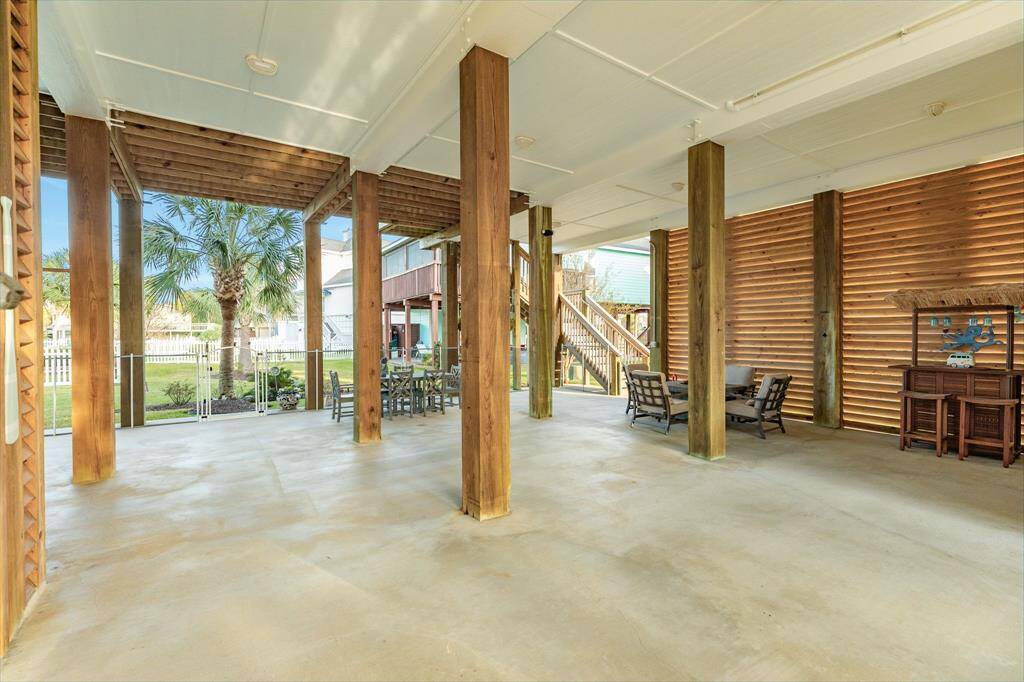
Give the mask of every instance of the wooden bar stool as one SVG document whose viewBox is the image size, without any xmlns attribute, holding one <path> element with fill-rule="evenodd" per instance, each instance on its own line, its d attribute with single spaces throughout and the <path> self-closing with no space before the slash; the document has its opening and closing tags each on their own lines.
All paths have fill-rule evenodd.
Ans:
<svg viewBox="0 0 1024 682">
<path fill-rule="evenodd" d="M 1003 466 L 1008 468 L 1015 458 L 1014 445 L 1015 409 L 1017 405 L 1017 399 L 1012 399 L 960 396 L 959 425 L 959 460 L 967 459 L 970 444 L 985 445 L 1001 448 Z M 978 437 L 973 435 L 973 408 L 979 405 L 1002 408 L 1002 435 L 1000 439 Z"/>
<path fill-rule="evenodd" d="M 901 400 L 901 413 L 899 437 L 900 441 L 899 446 L 901 451 L 911 446 L 913 440 L 920 440 L 935 443 L 937 456 L 941 457 L 943 453 L 947 451 L 946 434 L 947 428 L 947 406 L 951 394 L 938 394 L 909 391 L 904 390 L 899 393 Z M 914 426 L 913 413 L 913 404 L 914 400 L 935 401 L 935 421 L 936 427 L 934 433 L 916 430 Z"/>
</svg>

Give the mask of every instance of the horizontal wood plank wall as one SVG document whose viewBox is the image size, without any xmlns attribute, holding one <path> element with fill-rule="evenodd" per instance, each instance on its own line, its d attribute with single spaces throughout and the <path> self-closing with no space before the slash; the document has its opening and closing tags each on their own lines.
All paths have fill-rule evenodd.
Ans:
<svg viewBox="0 0 1024 682">
<path fill-rule="evenodd" d="M 669 230 L 668 237 L 668 370 L 670 374 L 686 375 L 688 371 L 688 304 L 689 268 L 688 229 Z"/>
<path fill-rule="evenodd" d="M 798 204 L 727 219 L 726 250 L 726 359 L 728 363 L 753 366 L 758 378 L 766 373 L 787 373 L 793 377 L 785 402 L 785 416 L 807 419 L 812 418 L 814 337 L 813 296 L 813 235 L 812 202 Z"/>
<path fill-rule="evenodd" d="M 767 372 L 786 372 L 794 377 L 785 403 L 788 416 L 810 419 L 812 412 L 813 344 L 813 279 L 812 204 L 807 202 L 795 205 L 727 219 L 726 324 L 726 359 L 728 363 L 745 364 L 756 368 L 758 377 Z M 687 373 L 688 236 L 686 228 L 669 232 L 669 372 L 679 374 Z"/>
<path fill-rule="evenodd" d="M 882 299 L 896 289 L 1024 282 L 1024 157 L 1019 156 L 846 193 L 843 233 L 843 426 L 893 432 L 898 427 L 900 374 L 885 367 L 910 361 L 910 313 L 901 313 Z M 936 350 L 941 344 L 938 330 L 931 328 L 929 316 L 921 319 L 921 363 L 943 363 L 947 354 Z M 980 365 L 1001 365 L 1005 348 L 986 348 L 976 356 Z M 992 315 L 997 334 L 1005 340 L 1005 315 Z M 1024 367 L 1024 342 L 1016 346 L 1015 367 Z M 965 316 L 953 316 L 953 326 L 963 326 Z M 1024 338 L 1024 325 L 1016 324 L 1017 339 Z"/>
</svg>

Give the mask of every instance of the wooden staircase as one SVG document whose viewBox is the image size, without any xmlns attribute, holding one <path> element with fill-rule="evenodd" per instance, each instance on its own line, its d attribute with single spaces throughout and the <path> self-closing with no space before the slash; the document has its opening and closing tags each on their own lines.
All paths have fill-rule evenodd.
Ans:
<svg viewBox="0 0 1024 682">
<path fill-rule="evenodd" d="M 587 372 L 591 374 L 608 394 L 615 395 L 621 393 L 622 366 L 632 364 L 649 364 L 650 350 L 620 323 L 602 306 L 584 291 L 564 292 L 560 297 L 561 343 L 564 350 L 581 363 Z"/>
<path fill-rule="evenodd" d="M 630 332 L 609 312 L 584 290 L 560 293 L 558 310 L 560 333 L 558 352 L 556 356 L 556 385 L 561 385 L 562 357 L 566 353 L 580 363 L 608 394 L 618 395 L 621 391 L 622 366 L 632 364 L 649 364 L 650 351 L 642 341 Z M 518 246 L 511 257 L 520 259 L 519 266 L 521 274 L 517 293 L 514 276 L 510 290 L 510 305 L 515 308 L 515 295 L 519 296 L 520 317 L 528 321 L 530 293 L 529 280 L 530 254 L 524 249 Z"/>
</svg>

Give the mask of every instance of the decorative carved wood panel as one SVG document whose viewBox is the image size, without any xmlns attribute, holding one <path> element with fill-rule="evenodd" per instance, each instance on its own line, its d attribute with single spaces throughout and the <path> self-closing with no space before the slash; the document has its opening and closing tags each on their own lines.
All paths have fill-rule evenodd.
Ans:
<svg viewBox="0 0 1024 682">
<path fill-rule="evenodd" d="M 14 274 L 28 293 L 13 313 L 13 330 L 5 323 L 4 336 L 13 331 L 17 374 L 18 426 L 13 444 L 3 440 L 2 482 L 4 502 L 1 516 L 3 529 L 2 560 L 3 583 L 0 587 L 0 652 L 4 649 L 31 596 L 41 584 L 45 575 L 42 425 L 41 233 L 38 208 L 40 151 L 39 136 L 37 41 L 34 0 L 0 0 L 0 103 L 0 195 L 12 198 L 10 238 L 0 235 L 5 256 L 11 248 Z"/>
</svg>

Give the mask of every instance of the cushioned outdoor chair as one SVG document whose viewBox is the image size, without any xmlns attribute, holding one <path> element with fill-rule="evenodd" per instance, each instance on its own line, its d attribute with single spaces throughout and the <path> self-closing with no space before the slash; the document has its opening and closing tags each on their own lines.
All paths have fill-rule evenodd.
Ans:
<svg viewBox="0 0 1024 682">
<path fill-rule="evenodd" d="M 632 383 L 631 373 L 635 371 L 645 371 L 649 368 L 643 363 L 634 363 L 623 365 L 623 369 L 627 391 L 627 404 L 625 412 L 628 415 L 636 406 L 635 390 Z"/>
<path fill-rule="evenodd" d="M 759 438 L 765 439 L 764 422 L 775 424 L 781 432 L 785 433 L 782 415 L 783 404 L 792 376 L 783 374 L 767 374 L 763 378 L 759 388 L 753 399 L 745 400 L 733 400 L 726 403 L 725 411 L 728 419 L 738 422 L 756 424 Z"/>
<path fill-rule="evenodd" d="M 635 370 L 630 375 L 635 392 L 635 398 L 636 402 L 630 426 L 632 427 L 638 417 L 652 417 L 659 421 L 665 420 L 665 433 L 668 433 L 673 422 L 685 422 L 688 415 L 688 401 L 672 398 L 668 390 L 665 375 L 659 372 Z"/>
<path fill-rule="evenodd" d="M 753 383 L 755 370 L 753 367 L 743 365 L 727 364 L 725 367 L 725 382 L 727 387 L 737 387 L 742 385 L 743 389 L 727 388 L 727 394 L 732 398 L 740 397 L 747 398 L 753 397 L 750 394 Z"/>
</svg>

